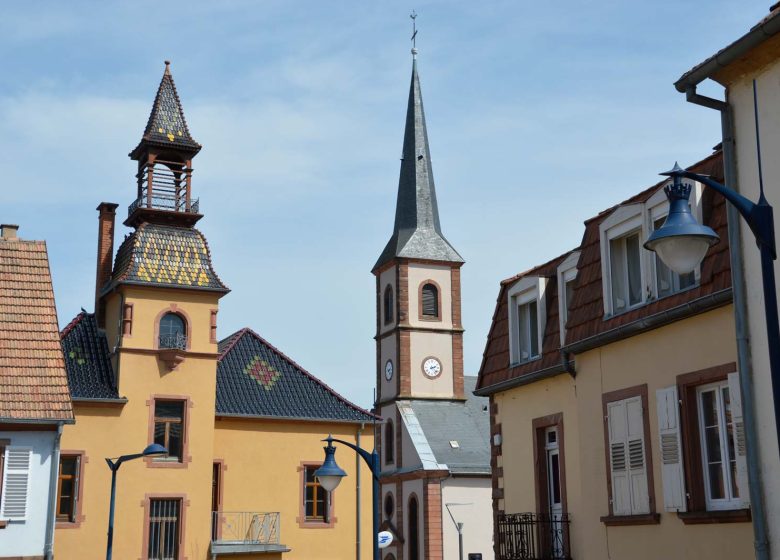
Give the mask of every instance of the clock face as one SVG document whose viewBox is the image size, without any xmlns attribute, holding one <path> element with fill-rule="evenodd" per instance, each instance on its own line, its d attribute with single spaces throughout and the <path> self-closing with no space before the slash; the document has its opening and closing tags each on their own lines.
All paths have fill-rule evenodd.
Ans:
<svg viewBox="0 0 780 560">
<path fill-rule="evenodd" d="M 424 374 L 430 378 L 434 378 L 441 374 L 442 368 L 441 364 L 438 359 L 432 357 L 425 359 L 422 365 L 422 369 Z"/>
<path fill-rule="evenodd" d="M 393 376 L 393 364 L 392 360 L 388 359 L 386 362 L 385 367 L 385 377 L 387 381 L 391 380 Z"/>
</svg>

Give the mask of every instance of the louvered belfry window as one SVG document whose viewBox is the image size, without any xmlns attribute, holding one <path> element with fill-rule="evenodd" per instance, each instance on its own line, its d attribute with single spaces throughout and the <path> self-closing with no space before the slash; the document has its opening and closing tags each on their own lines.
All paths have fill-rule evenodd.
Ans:
<svg viewBox="0 0 780 560">
<path fill-rule="evenodd" d="M 394 318 L 393 309 L 394 311 L 393 292 L 392 288 L 389 284 L 385 289 L 383 298 L 384 310 L 384 324 L 388 324 L 392 322 Z"/>
<path fill-rule="evenodd" d="M 180 517 L 181 499 L 151 499 L 149 505 L 149 529 L 148 560 L 178 560 L 179 556 L 180 524 Z"/>
<path fill-rule="evenodd" d="M 422 316 L 426 318 L 439 318 L 439 312 L 438 289 L 433 283 L 426 283 L 422 288 L 421 292 L 422 304 Z"/>
</svg>

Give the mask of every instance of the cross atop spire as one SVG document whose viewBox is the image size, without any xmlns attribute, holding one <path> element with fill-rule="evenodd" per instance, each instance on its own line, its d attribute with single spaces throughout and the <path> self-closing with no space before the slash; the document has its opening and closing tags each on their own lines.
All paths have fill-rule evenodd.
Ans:
<svg viewBox="0 0 780 560">
<path fill-rule="evenodd" d="M 190 134 L 181 104 L 170 69 L 170 61 L 166 60 L 164 73 L 157 92 L 154 102 L 141 142 L 130 154 L 131 159 L 139 159 L 144 147 L 149 145 L 164 146 L 172 146 L 177 149 L 184 150 L 194 155 L 201 149 L 201 145 L 196 142 Z"/>
<path fill-rule="evenodd" d="M 394 228 L 391 238 L 374 266 L 374 271 L 395 257 L 461 263 L 463 259 L 442 234 L 439 218 L 420 83 L 415 59 L 413 65 L 408 104 Z"/>
</svg>

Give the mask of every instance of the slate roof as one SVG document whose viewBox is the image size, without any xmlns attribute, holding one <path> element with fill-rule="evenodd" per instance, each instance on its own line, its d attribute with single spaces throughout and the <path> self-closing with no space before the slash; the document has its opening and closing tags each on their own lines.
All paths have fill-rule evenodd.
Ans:
<svg viewBox="0 0 780 560">
<path fill-rule="evenodd" d="M 194 228 L 173 226 L 150 223 L 141 223 L 133 233 L 126 237 L 117 252 L 111 282 L 103 288 L 103 292 L 120 283 L 154 285 L 162 287 L 191 288 L 202 290 L 212 290 L 225 293 L 229 291 L 214 271 L 207 242 L 204 235 Z"/>
<path fill-rule="evenodd" d="M 98 329 L 95 315 L 82 310 L 61 332 L 61 340 L 71 397 L 75 400 L 110 399 L 120 400 L 110 359 L 109 350 L 105 334 Z"/>
<path fill-rule="evenodd" d="M 558 366 L 561 371 L 565 371 L 560 351 L 560 330 L 557 267 L 573 252 L 568 252 L 546 263 L 502 281 L 481 365 L 477 389 L 481 390 L 535 372 Z M 548 277 L 547 287 L 545 291 L 547 316 L 542 342 L 542 351 L 539 359 L 510 367 L 509 338 L 509 315 L 507 291 L 518 281 L 527 277 Z"/>
<path fill-rule="evenodd" d="M 407 112 L 394 227 L 393 234 L 373 268 L 374 271 L 395 257 L 423 259 L 450 262 L 463 262 L 462 258 L 446 239 L 441 230 L 420 84 L 415 58 L 413 65 Z"/>
<path fill-rule="evenodd" d="M 446 465 L 451 474 L 490 474 L 490 434 L 488 398 L 473 395 L 477 380 L 477 376 L 464 376 L 464 390 L 467 397 L 466 401 L 413 400 L 407 401 L 421 427 L 428 445 L 439 465 Z M 458 447 L 452 447 L 450 441 L 457 441 Z"/>
<path fill-rule="evenodd" d="M 137 159 L 145 143 L 160 146 L 170 146 L 196 153 L 201 149 L 201 145 L 194 140 L 189 131 L 181 104 L 170 69 L 168 61 L 165 61 L 166 67 L 152 107 L 142 139 L 138 146 L 131 152 L 130 157 Z"/>
<path fill-rule="evenodd" d="M 60 347 L 55 303 L 46 245 L 40 241 L 28 241 L 15 239 L 0 239 L 0 419 L 6 421 L 73 421 L 73 416 L 62 352 Z"/>
<path fill-rule="evenodd" d="M 374 422 L 377 417 L 347 400 L 308 372 L 252 330 L 245 328 L 224 339 L 219 345 L 220 356 L 217 369 L 216 415 L 221 416 L 237 416 L 298 419 L 305 420 L 344 422 Z"/>
</svg>

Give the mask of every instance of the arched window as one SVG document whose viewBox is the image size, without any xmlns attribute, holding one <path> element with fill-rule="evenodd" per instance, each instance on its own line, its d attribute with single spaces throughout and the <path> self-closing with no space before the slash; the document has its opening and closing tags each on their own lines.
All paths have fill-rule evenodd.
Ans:
<svg viewBox="0 0 780 560">
<path fill-rule="evenodd" d="M 384 504 L 384 508 L 385 518 L 388 520 L 392 519 L 394 514 L 395 506 L 393 497 L 392 493 L 388 493 L 385 498 Z"/>
<path fill-rule="evenodd" d="M 164 315 L 160 320 L 159 327 L 159 348 L 167 348 L 186 349 L 187 338 L 186 325 L 185 321 L 182 316 L 176 313 L 170 312 Z"/>
<path fill-rule="evenodd" d="M 435 284 L 428 282 L 422 286 L 421 293 L 421 314 L 423 318 L 439 318 L 439 292 L 438 288 Z"/>
<path fill-rule="evenodd" d="M 394 461 L 394 445 L 395 441 L 394 434 L 394 428 L 392 423 L 389 419 L 385 427 L 385 437 L 383 442 L 385 451 L 385 464 L 392 464 Z"/>
<path fill-rule="evenodd" d="M 387 285 L 385 289 L 383 298 L 384 308 L 384 324 L 388 324 L 392 322 L 394 317 L 394 312 L 393 291 L 391 286 Z"/>
<path fill-rule="evenodd" d="M 420 555 L 419 550 L 420 546 L 419 539 L 419 525 L 418 502 L 415 496 L 412 496 L 409 500 L 408 512 L 409 528 L 408 532 L 409 552 L 409 560 L 420 560 Z"/>
</svg>

